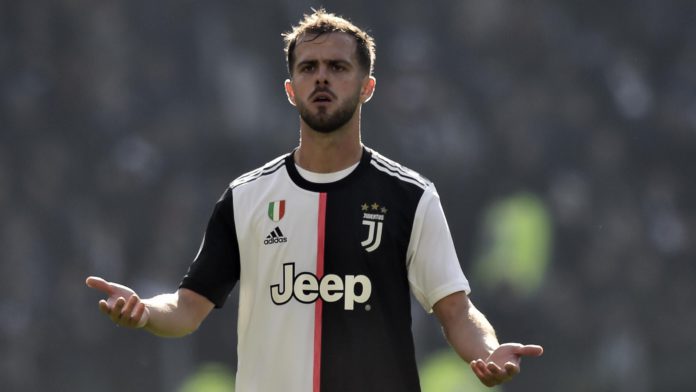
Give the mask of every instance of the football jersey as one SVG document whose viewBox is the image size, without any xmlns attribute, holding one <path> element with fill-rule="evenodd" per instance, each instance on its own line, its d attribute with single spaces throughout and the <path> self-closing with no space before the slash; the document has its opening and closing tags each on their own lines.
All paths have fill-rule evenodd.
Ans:
<svg viewBox="0 0 696 392">
<path fill-rule="evenodd" d="M 297 170 L 291 153 L 278 158 L 232 182 L 216 205 L 207 227 L 202 246 L 180 285 L 204 296 L 221 308 L 231 290 L 239 282 L 237 391 L 286 392 L 420 391 L 411 327 L 411 292 L 428 313 L 438 300 L 454 292 L 469 291 L 469 285 L 461 269 L 436 190 L 429 180 L 367 148 L 363 148 L 362 158 L 356 168 L 344 178 L 330 183 L 308 182 Z"/>
</svg>

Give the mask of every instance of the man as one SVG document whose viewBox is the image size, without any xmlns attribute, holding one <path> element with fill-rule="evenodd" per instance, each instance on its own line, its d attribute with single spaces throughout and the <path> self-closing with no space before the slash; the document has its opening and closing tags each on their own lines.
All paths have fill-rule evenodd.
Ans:
<svg viewBox="0 0 696 392">
<path fill-rule="evenodd" d="M 214 208 L 200 250 L 176 292 L 142 300 L 129 288 L 94 277 L 87 278 L 87 285 L 109 295 L 98 307 L 118 325 L 145 329 L 160 336 L 181 336 L 194 332 L 214 307 L 221 307 L 235 284 L 239 282 L 239 298 L 237 391 L 420 391 L 411 330 L 410 290 L 426 310 L 435 312 L 450 343 L 484 384 L 490 386 L 505 382 L 519 372 L 520 356 L 541 356 L 541 346 L 498 343 L 493 328 L 468 298 L 469 284 L 462 272 L 434 185 L 423 177 L 363 146 L 360 137 L 360 110 L 372 96 L 376 82 L 373 76 L 374 44 L 370 36 L 346 20 L 321 10 L 309 15 L 285 37 L 289 77 L 284 86 L 288 98 L 300 113 L 300 144 L 294 151 L 232 181 Z"/>
</svg>

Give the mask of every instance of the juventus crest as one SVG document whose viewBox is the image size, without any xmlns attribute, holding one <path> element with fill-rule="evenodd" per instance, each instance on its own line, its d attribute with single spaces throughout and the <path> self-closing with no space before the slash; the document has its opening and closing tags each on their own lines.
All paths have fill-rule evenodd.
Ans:
<svg viewBox="0 0 696 392">
<path fill-rule="evenodd" d="M 364 203 L 361 207 L 363 214 L 362 224 L 368 227 L 368 231 L 367 238 L 361 242 L 361 244 L 367 252 L 372 252 L 379 248 L 382 239 L 383 225 L 386 213 L 388 211 L 386 207 L 380 206 L 377 202 L 370 204 Z"/>
</svg>

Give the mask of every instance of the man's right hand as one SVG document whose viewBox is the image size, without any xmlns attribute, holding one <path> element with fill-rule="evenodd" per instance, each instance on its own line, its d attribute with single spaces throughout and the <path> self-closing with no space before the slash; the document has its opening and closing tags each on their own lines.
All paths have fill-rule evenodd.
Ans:
<svg viewBox="0 0 696 392">
<path fill-rule="evenodd" d="M 86 280 L 86 285 L 91 288 L 96 289 L 106 294 L 108 298 L 99 301 L 99 307 L 102 313 L 106 314 L 116 324 L 120 326 L 134 328 L 142 328 L 147 324 L 150 314 L 147 307 L 133 290 L 125 286 L 115 283 L 108 282 L 102 278 L 90 276 Z"/>
</svg>

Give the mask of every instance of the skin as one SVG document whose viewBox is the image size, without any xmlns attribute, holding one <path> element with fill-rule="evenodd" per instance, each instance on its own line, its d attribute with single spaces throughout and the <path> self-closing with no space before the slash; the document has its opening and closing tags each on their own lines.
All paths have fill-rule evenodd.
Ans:
<svg viewBox="0 0 696 392">
<path fill-rule="evenodd" d="M 362 105 L 371 99 L 377 81 L 359 66 L 354 38 L 345 33 L 332 33 L 319 36 L 300 37 L 295 49 L 295 62 L 292 66 L 292 79 L 285 80 L 285 89 L 289 102 L 297 107 L 300 118 L 300 143 L 294 157 L 296 163 L 305 169 L 320 173 L 335 172 L 351 166 L 360 160 L 362 152 L 360 133 L 360 117 Z M 485 317 L 472 303 L 466 293 L 457 291 L 434 304 L 433 310 L 441 324 L 446 338 L 458 355 L 470 364 L 472 370 L 485 386 L 493 386 L 507 381 L 520 372 L 520 359 L 525 356 L 540 356 L 543 352 L 542 346 L 513 343 L 500 344 L 491 325 Z M 89 277 L 86 281 L 87 286 L 102 292 L 108 297 L 99 302 L 99 309 L 117 325 L 132 328 L 143 328 L 157 336 L 176 337 L 187 335 L 195 331 L 214 307 L 208 299 L 188 289 L 180 289 L 173 293 L 159 295 L 149 299 L 141 299 L 131 288 L 96 277 Z"/>
<path fill-rule="evenodd" d="M 511 343 L 499 344 L 494 329 L 483 314 L 475 307 L 465 292 L 456 292 L 438 301 L 433 307 L 433 311 L 441 323 L 445 336 L 452 347 L 460 357 L 469 363 L 473 372 L 484 385 L 491 387 L 508 381 L 520 372 L 520 366 L 521 358 L 525 356 L 537 357 L 543 354 L 543 347 L 536 345 L 524 345 L 517 343 Z"/>
<path fill-rule="evenodd" d="M 362 105 L 370 99 L 375 89 L 376 80 L 360 67 L 357 60 L 356 43 L 350 35 L 343 33 L 331 33 L 319 36 L 300 37 L 295 48 L 295 61 L 291 79 L 285 81 L 285 89 L 289 102 L 297 107 L 300 114 L 300 144 L 295 154 L 295 162 L 305 169 L 320 173 L 335 172 L 346 168 L 359 161 L 362 153 L 362 146 L 360 136 L 360 118 Z M 329 132 L 315 130 L 306 119 L 310 115 L 320 122 L 357 103 L 353 113 L 344 124 Z M 329 102 L 316 102 L 315 98 L 318 91 L 329 97 Z"/>
<path fill-rule="evenodd" d="M 131 328 L 143 328 L 157 336 L 166 337 L 179 337 L 187 335 L 195 331 L 213 308 L 214 304 L 206 298 L 188 289 L 180 289 L 174 293 L 159 295 L 149 299 L 141 299 L 132 289 L 117 283 L 110 282 L 98 277 L 88 277 L 86 281 L 87 286 L 102 292 L 108 297 L 99 301 L 99 310 L 109 317 L 116 325 Z"/>
</svg>

